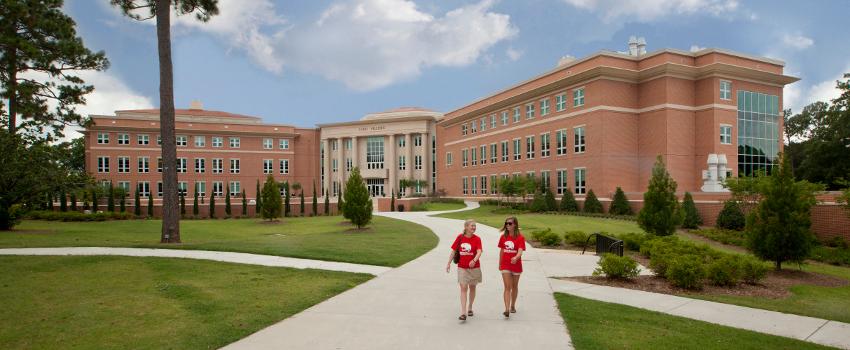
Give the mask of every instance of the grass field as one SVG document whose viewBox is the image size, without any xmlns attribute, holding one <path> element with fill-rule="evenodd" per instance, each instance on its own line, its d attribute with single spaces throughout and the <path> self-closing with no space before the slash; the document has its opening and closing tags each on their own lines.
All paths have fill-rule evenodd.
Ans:
<svg viewBox="0 0 850 350">
<path fill-rule="evenodd" d="M 161 220 L 140 220 L 93 222 L 69 222 L 25 221 L 12 232 L 0 232 L 0 248 L 25 247 L 99 246 L 104 247 L 138 247 L 229 251 L 387 266 L 398 266 L 423 254 L 436 246 L 438 239 L 428 228 L 410 222 L 375 216 L 367 229 L 358 230 L 338 216 L 327 217 L 287 218 L 278 223 L 269 223 L 256 219 L 224 220 L 181 220 L 182 244 L 160 244 Z"/>
<path fill-rule="evenodd" d="M 557 292 L 555 296 L 561 313 L 566 323 L 575 348 L 579 350 L 636 349 L 693 349 L 697 350 L 730 349 L 830 349 L 830 348 L 798 340 L 753 332 L 660 313 L 622 305 L 595 301 Z"/>
<path fill-rule="evenodd" d="M 461 209 L 466 207 L 466 205 L 462 203 L 457 203 L 435 202 L 427 202 L 422 204 L 426 211 L 441 211 L 454 210 Z"/>
<path fill-rule="evenodd" d="M 370 279 L 370 275 L 314 270 L 302 270 L 180 259 L 117 257 L 62 257 L 4 256 L 0 259 L 0 295 L 4 305 L 0 310 L 0 349 L 215 349 L 235 341 Z"/>
<path fill-rule="evenodd" d="M 565 215 L 539 214 L 511 210 L 488 205 L 484 205 L 476 209 L 461 212 L 440 214 L 436 216 L 457 219 L 474 219 L 479 222 L 492 227 L 501 228 L 505 219 L 510 216 L 517 216 L 522 231 L 527 237 L 532 231 L 545 228 L 551 228 L 555 233 L 562 234 L 566 231 L 580 230 L 588 233 L 599 232 L 618 233 L 643 232 L 634 221 L 619 220 L 589 217 Z"/>
</svg>

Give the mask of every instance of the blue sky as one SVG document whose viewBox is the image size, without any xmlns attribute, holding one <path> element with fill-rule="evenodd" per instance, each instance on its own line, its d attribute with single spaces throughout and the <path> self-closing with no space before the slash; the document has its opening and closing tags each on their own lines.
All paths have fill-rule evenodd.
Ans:
<svg viewBox="0 0 850 350">
<path fill-rule="evenodd" d="M 572 0 L 441 0 L 348 0 L 314 1 L 220 0 L 221 15 L 203 24 L 186 15 L 173 20 L 172 35 L 176 107 L 187 108 L 191 100 L 202 100 L 204 108 L 257 116 L 268 122 L 305 126 L 358 119 L 365 114 L 402 106 L 419 106 L 447 112 L 550 69 L 564 54 L 580 58 L 603 49 L 625 50 L 629 35 L 645 36 L 649 51 L 665 48 L 715 47 L 785 60 L 787 73 L 802 79 L 785 90 L 786 105 L 796 111 L 809 102 L 834 96 L 834 81 L 850 70 L 850 29 L 845 25 L 850 3 L 844 0 L 825 1 L 644 0 L 640 1 Z M 113 110 L 158 107 L 158 68 L 154 22 L 140 23 L 122 16 L 104 0 L 66 0 L 65 11 L 77 21 L 78 31 L 90 49 L 105 51 L 112 64 L 109 70 L 82 76 L 96 87 L 82 113 L 112 114 Z"/>
</svg>

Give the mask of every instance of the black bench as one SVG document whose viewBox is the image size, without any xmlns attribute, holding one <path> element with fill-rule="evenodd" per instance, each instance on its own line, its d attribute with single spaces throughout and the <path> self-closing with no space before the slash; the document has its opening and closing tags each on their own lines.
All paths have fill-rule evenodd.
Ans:
<svg viewBox="0 0 850 350">
<path fill-rule="evenodd" d="M 582 252 L 583 255 L 588 245 L 590 239 L 596 236 L 596 254 L 601 255 L 605 253 L 611 253 L 615 254 L 619 256 L 623 256 L 624 248 L 624 241 L 598 233 L 594 233 L 589 236 L 583 249 Z"/>
</svg>

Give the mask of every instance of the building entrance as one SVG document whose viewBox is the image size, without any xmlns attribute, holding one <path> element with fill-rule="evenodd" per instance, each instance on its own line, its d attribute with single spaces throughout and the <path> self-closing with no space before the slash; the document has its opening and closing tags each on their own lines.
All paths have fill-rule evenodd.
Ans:
<svg viewBox="0 0 850 350">
<path fill-rule="evenodd" d="M 369 192 L 371 197 L 381 197 L 385 196 L 384 187 L 384 179 L 366 179 L 367 188 Z"/>
</svg>

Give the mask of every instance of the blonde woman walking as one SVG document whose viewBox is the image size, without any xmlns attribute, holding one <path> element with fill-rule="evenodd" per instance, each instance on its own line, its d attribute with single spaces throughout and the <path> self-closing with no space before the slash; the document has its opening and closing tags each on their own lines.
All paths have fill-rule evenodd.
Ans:
<svg viewBox="0 0 850 350">
<path fill-rule="evenodd" d="M 456 261 L 458 265 L 458 282 L 460 287 L 461 313 L 458 320 L 466 320 L 468 316 L 474 316 L 472 308 L 476 294 L 476 288 L 477 284 L 482 282 L 482 274 L 480 268 L 480 257 L 482 253 L 482 245 L 480 237 L 474 234 L 476 230 L 476 225 L 475 220 L 465 220 L 463 233 L 457 236 L 452 246 L 452 250 L 446 268 L 448 274 L 452 262 Z M 459 259 L 455 260 L 455 255 L 459 255 Z"/>
<path fill-rule="evenodd" d="M 502 275 L 504 287 L 503 299 L 504 299 L 505 310 L 503 314 L 506 318 L 510 317 L 510 313 L 516 313 L 516 303 L 518 295 L 518 285 L 522 269 L 522 255 L 525 250 L 525 240 L 520 231 L 518 221 L 515 217 L 509 217 L 506 220 L 501 231 L 502 234 L 499 241 L 498 246 L 500 250 L 499 269 Z"/>
</svg>

